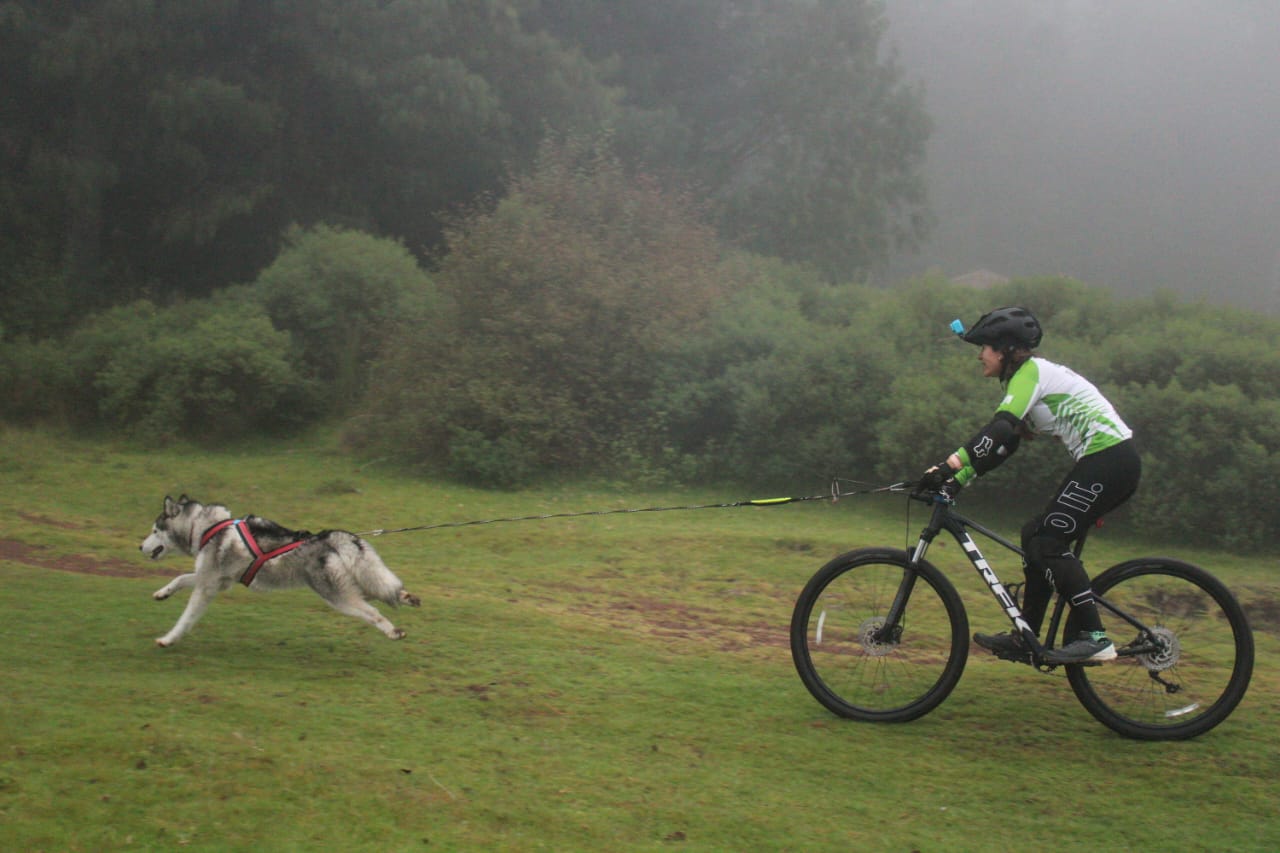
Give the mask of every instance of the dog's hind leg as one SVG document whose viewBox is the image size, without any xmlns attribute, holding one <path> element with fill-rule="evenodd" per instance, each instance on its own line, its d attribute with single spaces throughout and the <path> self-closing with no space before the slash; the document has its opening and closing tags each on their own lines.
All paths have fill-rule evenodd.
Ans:
<svg viewBox="0 0 1280 853">
<path fill-rule="evenodd" d="M 378 610 L 360 597 L 354 591 L 336 599 L 325 597 L 326 602 L 340 613 L 358 618 L 369 623 L 380 630 L 390 639 L 397 640 L 401 639 L 406 635 L 404 631 L 396 627 Z"/>
<path fill-rule="evenodd" d="M 199 620 L 213 598 L 217 594 L 217 590 L 201 584 L 195 584 L 193 580 L 186 585 L 195 586 L 184 611 L 171 630 L 165 635 L 155 640 L 156 644 L 161 647 L 167 647 L 171 646 L 184 636 Z"/>
<path fill-rule="evenodd" d="M 180 575 L 176 577 L 166 585 L 152 594 L 153 599 L 158 601 L 167 599 L 175 593 L 194 585 L 196 577 L 196 573 L 192 572 Z"/>
</svg>

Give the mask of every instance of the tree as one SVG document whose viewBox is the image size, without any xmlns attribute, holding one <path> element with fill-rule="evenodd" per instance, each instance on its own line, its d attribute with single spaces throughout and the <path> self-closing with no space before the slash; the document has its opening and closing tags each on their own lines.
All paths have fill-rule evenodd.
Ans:
<svg viewBox="0 0 1280 853">
<path fill-rule="evenodd" d="M 696 205 L 641 176 L 631 175 L 597 143 L 572 138 L 545 142 L 533 170 L 517 178 L 494 210 L 477 210 L 459 220 L 448 234 L 448 250 L 434 278 L 453 309 L 432 325 L 405 330 L 377 372 L 387 380 L 374 391 L 375 422 L 361 429 L 367 436 L 380 435 L 386 451 L 462 476 L 492 482 L 511 482 L 556 472 L 597 469 L 606 456 L 653 431 L 646 405 L 664 356 L 704 322 L 720 291 L 714 271 L 719 249 L 711 228 L 698 220 Z"/>
<path fill-rule="evenodd" d="M 596 79 L 593 65 L 549 36 L 524 30 L 518 3 L 501 0 L 455 3 L 438 0 L 319 0 L 307 3 L 195 0 L 179 3 L 90 0 L 83 2 L 0 3 L 0 66 L 7 86 L 0 128 L 0 286 L 0 308 L 24 317 L 5 323 L 11 330 L 72 323 L 77 311 L 126 302 L 140 295 L 201 297 L 228 283 L 248 280 L 275 255 L 280 236 L 291 223 L 333 222 L 395 238 L 423 255 L 441 239 L 441 213 L 498 186 L 508 163 L 529 163 L 546 128 L 600 124 L 612 110 L 613 93 Z M 40 301 L 28 294 L 39 283 Z"/>
<path fill-rule="evenodd" d="M 243 272 L 262 256 L 260 247 L 211 251 L 230 223 L 254 213 L 273 192 L 265 156 L 278 116 L 245 87 L 244 64 L 211 34 L 227 33 L 235 19 L 233 5 L 206 0 L 176 5 L 99 0 L 89 3 L 11 3 L 3 23 L 6 41 L 16 49 L 12 102 L 23 117 L 4 147 L 4 184 L 11 203 L 0 211 L 9 238 L 5 251 L 58 275 L 68 311 L 113 304 L 160 282 L 181 280 L 196 288 L 210 280 L 225 282 L 228 271 Z"/>
<path fill-rule="evenodd" d="M 931 226 L 922 171 L 930 127 L 920 90 L 905 83 L 902 70 L 883 42 L 887 25 L 880 4 L 868 0 L 666 0 L 624 5 L 579 1 L 544 5 L 537 19 L 599 59 L 616 54 L 615 77 L 627 91 L 626 101 L 643 119 L 623 117 L 627 132 L 620 135 L 620 146 L 660 169 L 677 169 L 707 188 L 721 205 L 720 225 L 725 236 L 762 253 L 815 265 L 834 281 L 856 278 L 886 263 L 894 252 L 915 247 Z"/>
<path fill-rule="evenodd" d="M 440 246 L 446 217 L 500 185 L 508 168 L 527 169 L 545 133 L 610 129 L 620 158 L 645 172 L 699 185 L 716 203 L 723 234 L 761 252 L 814 264 L 833 279 L 858 276 L 922 234 L 926 223 L 919 170 L 927 128 L 917 94 L 882 48 L 883 18 L 872 0 L 659 0 L 631 5 L 584 0 L 537 4 L 526 0 L 316 0 L 306 3 L 199 0 L 163 4 L 151 0 L 11 1 L 0 3 L 0 67 L 7 89 L 0 120 L 0 304 L 7 333 L 47 334 L 73 324 L 81 312 L 151 296 L 162 303 L 251 279 L 274 256 L 286 227 L 327 222 L 399 239 L 422 258 Z"/>
<path fill-rule="evenodd" d="M 927 231 L 928 219 L 923 171 L 929 127 L 919 91 L 903 84 L 901 71 L 891 56 L 881 56 L 885 22 L 877 4 L 847 0 L 813 0 L 784 7 L 768 6 L 759 26 L 760 39 L 748 73 L 746 110 L 735 113 L 714 161 L 725 176 L 718 184 L 726 203 L 725 227 L 749 247 L 780 257 L 811 262 L 835 281 L 861 276 L 884 264 L 899 250 L 914 248 Z"/>
</svg>

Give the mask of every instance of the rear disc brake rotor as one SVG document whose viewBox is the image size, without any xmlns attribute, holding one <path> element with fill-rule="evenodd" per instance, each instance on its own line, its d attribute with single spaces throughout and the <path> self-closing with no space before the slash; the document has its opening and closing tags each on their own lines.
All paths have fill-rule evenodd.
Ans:
<svg viewBox="0 0 1280 853">
<path fill-rule="evenodd" d="M 1180 643 L 1176 635 L 1166 627 L 1158 627 L 1151 630 L 1152 636 L 1161 647 L 1159 651 L 1142 654 L 1137 656 L 1138 660 L 1150 671 L 1157 672 L 1165 671 L 1176 665 L 1180 658 Z"/>
</svg>

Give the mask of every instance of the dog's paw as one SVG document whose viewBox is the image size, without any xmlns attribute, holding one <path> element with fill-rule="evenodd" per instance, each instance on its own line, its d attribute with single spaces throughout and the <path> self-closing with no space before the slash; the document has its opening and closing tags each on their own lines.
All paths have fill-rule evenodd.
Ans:
<svg viewBox="0 0 1280 853">
<path fill-rule="evenodd" d="M 387 634 L 388 638 L 394 640 L 401 640 L 406 636 L 406 632 L 401 629 L 397 628 Z"/>
<path fill-rule="evenodd" d="M 172 641 L 168 640 L 166 637 L 156 638 L 155 643 L 159 648 L 166 648 L 172 645 Z"/>
<path fill-rule="evenodd" d="M 400 601 L 403 603 L 413 607 L 420 607 L 421 601 L 419 597 L 402 590 L 399 596 Z"/>
<path fill-rule="evenodd" d="M 155 591 L 152 595 L 152 598 L 157 601 L 161 601 L 165 600 L 171 596 L 171 592 L 166 588 Z"/>
</svg>

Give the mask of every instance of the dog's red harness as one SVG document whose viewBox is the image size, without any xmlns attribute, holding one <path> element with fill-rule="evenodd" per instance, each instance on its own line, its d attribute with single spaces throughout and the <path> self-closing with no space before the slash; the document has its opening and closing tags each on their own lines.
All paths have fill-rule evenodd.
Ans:
<svg viewBox="0 0 1280 853">
<path fill-rule="evenodd" d="M 244 519 L 227 519 L 214 525 L 203 533 L 200 542 L 201 549 L 216 535 L 229 527 L 234 527 L 245 545 L 255 558 L 240 578 L 240 582 L 247 587 L 251 584 L 256 574 L 264 563 L 301 546 L 305 540 L 299 540 L 264 553 L 256 541 Z"/>
</svg>

